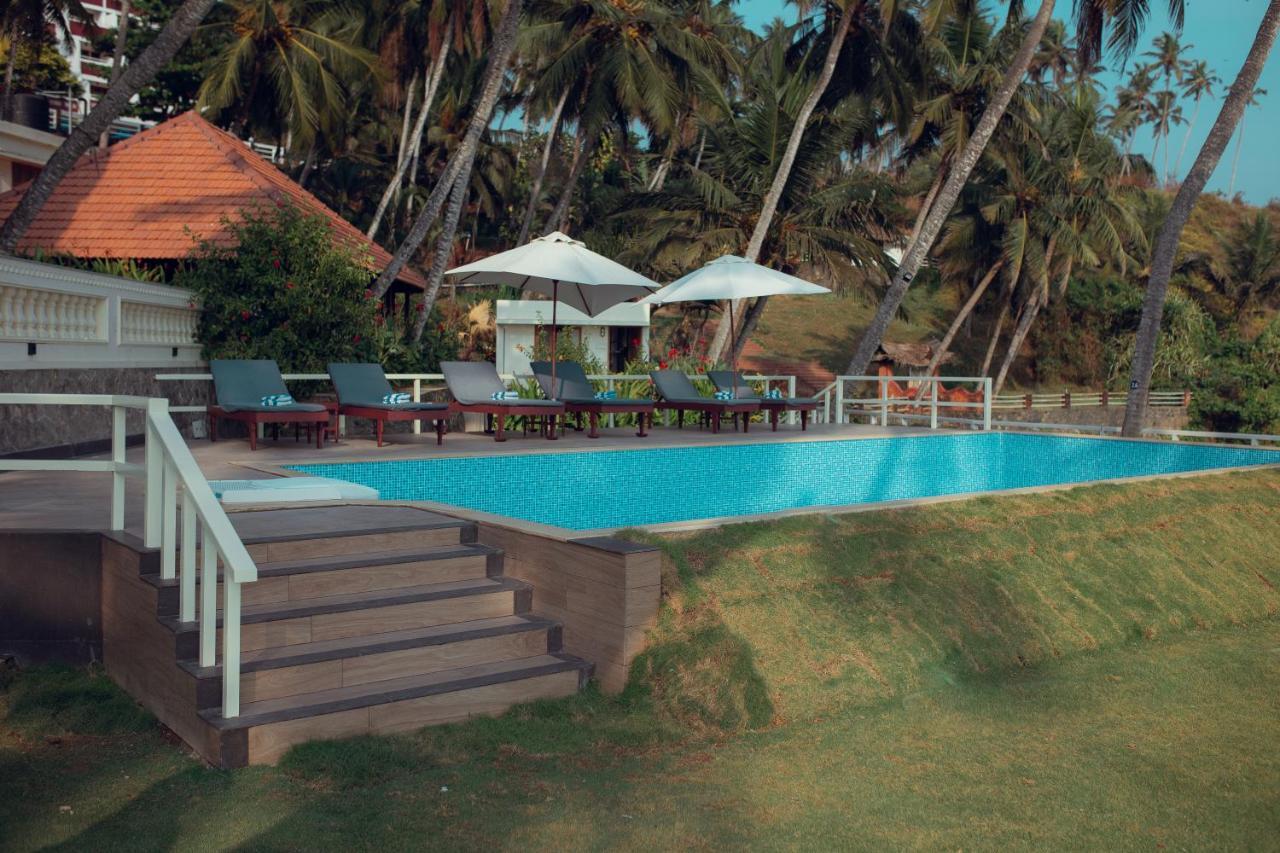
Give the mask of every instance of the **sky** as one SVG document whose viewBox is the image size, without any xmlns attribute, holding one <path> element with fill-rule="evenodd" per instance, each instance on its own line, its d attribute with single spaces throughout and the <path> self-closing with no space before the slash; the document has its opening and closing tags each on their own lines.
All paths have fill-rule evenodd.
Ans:
<svg viewBox="0 0 1280 853">
<path fill-rule="evenodd" d="M 1185 0 L 1186 14 L 1180 41 L 1193 47 L 1185 54 L 1191 60 L 1204 60 L 1224 82 L 1212 99 L 1204 98 L 1181 165 L 1183 174 L 1189 169 L 1220 108 L 1226 87 L 1233 81 L 1257 31 L 1268 0 Z M 1280 200 L 1280 62 L 1278 46 L 1272 52 L 1258 85 L 1270 93 L 1260 98 L 1258 105 L 1247 110 L 1234 191 L 1253 204 L 1264 204 L 1273 199 Z M 777 16 L 793 22 L 796 8 L 779 0 L 740 0 L 736 8 L 750 27 L 760 29 Z M 1168 18 L 1166 0 L 1149 0 L 1151 11 L 1137 54 L 1149 49 L 1152 39 L 1165 31 L 1174 31 Z M 1228 192 L 1237 140 L 1233 138 L 1208 185 L 1208 191 Z M 1123 81 L 1119 61 L 1109 56 L 1104 64 L 1110 69 L 1100 77 L 1111 89 Z M 1133 151 L 1150 156 L 1154 139 L 1147 128 L 1137 136 Z M 1172 167 L 1187 128 L 1184 124 L 1174 130 L 1170 161 Z M 1072 13 L 1072 0 L 1058 0 L 1054 16 L 1068 21 Z M 1190 119 L 1193 107 L 1189 99 L 1183 105 L 1184 117 Z M 1134 63 L 1148 61 L 1136 54 L 1130 61 L 1130 71 Z M 1006 5 L 998 3 L 992 6 L 1003 14 Z M 1026 4 L 1030 14 L 1037 4 L 1032 0 Z"/>
</svg>

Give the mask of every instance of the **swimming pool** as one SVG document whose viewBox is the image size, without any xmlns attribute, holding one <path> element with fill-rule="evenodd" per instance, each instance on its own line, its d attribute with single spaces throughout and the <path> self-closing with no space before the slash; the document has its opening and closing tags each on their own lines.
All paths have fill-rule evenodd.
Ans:
<svg viewBox="0 0 1280 853">
<path fill-rule="evenodd" d="M 838 506 L 1278 463 L 1280 451 L 1233 447 L 994 432 L 835 440 L 789 441 L 609 451 L 563 452 L 292 465 L 289 470 L 344 480 L 378 489 L 383 500 L 429 501 L 574 530 L 639 526 L 785 511 L 809 507 Z"/>
</svg>

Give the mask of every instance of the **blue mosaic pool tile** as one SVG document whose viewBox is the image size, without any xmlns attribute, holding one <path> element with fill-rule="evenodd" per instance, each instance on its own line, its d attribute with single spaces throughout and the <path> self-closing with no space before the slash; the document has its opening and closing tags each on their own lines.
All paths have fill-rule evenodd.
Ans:
<svg viewBox="0 0 1280 853">
<path fill-rule="evenodd" d="M 877 439 L 787 442 L 588 452 L 534 452 L 526 454 L 293 465 L 291 470 L 318 476 L 332 477 L 376 488 L 384 499 L 431 501 L 576 530 L 647 525 L 811 507 L 868 503 L 1274 463 L 1280 463 L 1280 451 L 1236 447 L 1126 441 L 1010 433 L 941 434 Z"/>
</svg>

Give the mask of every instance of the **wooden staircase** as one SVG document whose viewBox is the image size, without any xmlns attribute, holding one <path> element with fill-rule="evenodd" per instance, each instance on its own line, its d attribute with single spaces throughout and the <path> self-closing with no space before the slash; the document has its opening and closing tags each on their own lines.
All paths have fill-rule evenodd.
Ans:
<svg viewBox="0 0 1280 853">
<path fill-rule="evenodd" d="M 197 624 L 178 621 L 178 586 L 143 566 L 141 580 L 153 589 L 157 623 L 172 641 L 172 664 L 194 683 L 195 725 L 207 729 L 205 757 L 224 766 L 275 762 L 290 746 L 308 740 L 402 731 L 501 712 L 517 703 L 572 694 L 591 676 L 590 663 L 561 653 L 561 631 L 558 623 L 531 615 L 532 588 L 503 574 L 502 551 L 476 543 L 473 524 L 408 507 L 345 506 L 286 509 L 231 514 L 232 522 L 258 567 L 259 580 L 243 587 L 240 715 L 228 719 L 221 716 L 222 666 L 199 667 Z"/>
</svg>

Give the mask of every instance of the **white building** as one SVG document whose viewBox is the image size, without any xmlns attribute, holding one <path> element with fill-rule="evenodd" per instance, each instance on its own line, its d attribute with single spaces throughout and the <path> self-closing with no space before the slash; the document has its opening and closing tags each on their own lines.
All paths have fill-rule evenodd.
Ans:
<svg viewBox="0 0 1280 853">
<path fill-rule="evenodd" d="M 650 320 L 650 306 L 623 302 L 593 317 L 560 303 L 556 317 L 560 336 L 568 336 L 588 349 L 610 373 L 621 372 L 627 362 L 638 357 L 647 357 Z M 551 333 L 552 303 L 548 300 L 498 300 L 496 304 L 496 358 L 498 371 L 503 374 L 529 374 L 535 341 L 539 332 Z"/>
</svg>

